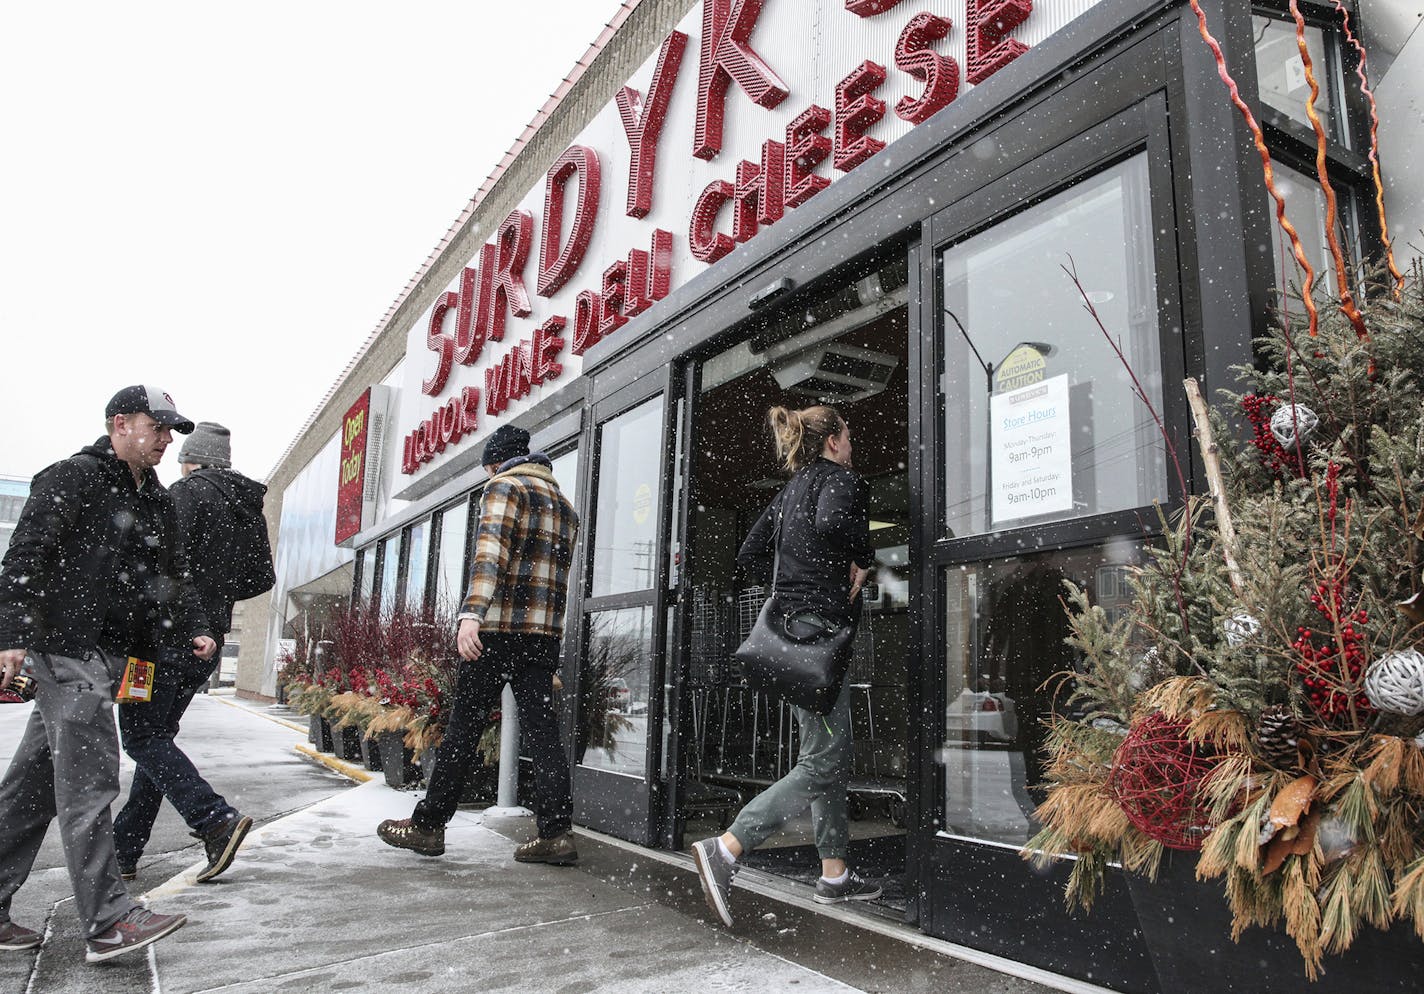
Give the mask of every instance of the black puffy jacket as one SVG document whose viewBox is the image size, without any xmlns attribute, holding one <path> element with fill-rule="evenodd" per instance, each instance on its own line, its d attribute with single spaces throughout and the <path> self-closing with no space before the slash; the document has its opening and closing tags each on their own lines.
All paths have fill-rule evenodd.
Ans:
<svg viewBox="0 0 1424 994">
<path fill-rule="evenodd" d="M 757 520 L 738 552 L 737 565 L 746 577 L 764 582 L 772 577 L 778 524 L 780 520 L 780 560 L 776 567 L 776 590 L 788 610 L 810 609 L 826 613 L 832 619 L 848 621 L 856 615 L 856 606 L 850 599 L 850 563 L 869 569 L 874 563 L 874 553 L 869 538 L 868 489 L 863 479 L 851 470 L 824 458 L 820 458 L 797 472 Z"/>
<path fill-rule="evenodd" d="M 98 646 L 114 654 L 154 658 L 160 648 L 189 649 L 192 637 L 212 634 L 201 609 L 178 537 L 174 502 L 150 468 L 140 489 L 128 465 L 117 458 L 106 436 L 73 456 L 43 469 L 35 478 L 0 569 L 0 648 L 21 648 L 76 657 Z"/>
<path fill-rule="evenodd" d="M 263 570 L 270 576 L 271 564 L 262 514 L 266 487 L 231 469 L 202 468 L 175 482 L 170 489 L 176 509 L 185 553 L 191 567 L 204 613 L 215 631 L 225 635 L 230 629 L 234 590 L 264 585 L 250 575 Z M 256 521 L 258 542 L 241 539 L 252 529 L 239 521 L 240 515 Z"/>
</svg>

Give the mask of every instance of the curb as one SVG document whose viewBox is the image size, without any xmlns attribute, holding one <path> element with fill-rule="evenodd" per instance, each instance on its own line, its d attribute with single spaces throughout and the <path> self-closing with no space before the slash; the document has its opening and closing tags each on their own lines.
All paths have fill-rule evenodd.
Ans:
<svg viewBox="0 0 1424 994">
<path fill-rule="evenodd" d="M 308 733 L 308 728 L 286 719 L 267 714 L 223 698 L 225 697 L 209 694 L 210 699 L 238 710 L 284 726 L 304 735 Z"/>
<path fill-rule="evenodd" d="M 345 777 L 357 783 L 370 782 L 374 778 L 371 772 L 334 756 L 316 751 L 310 745 L 303 743 L 294 744 L 294 750 Z"/>
</svg>

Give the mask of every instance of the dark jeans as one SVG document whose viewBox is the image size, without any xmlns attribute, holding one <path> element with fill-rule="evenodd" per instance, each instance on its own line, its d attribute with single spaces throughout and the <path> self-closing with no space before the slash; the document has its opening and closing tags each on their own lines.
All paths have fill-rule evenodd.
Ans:
<svg viewBox="0 0 1424 994">
<path fill-rule="evenodd" d="M 119 704 L 119 723 L 124 749 L 137 765 L 127 802 L 114 821 L 115 843 L 120 863 L 134 865 L 145 848 L 164 797 L 168 798 L 192 831 L 200 835 L 222 823 L 237 812 L 216 793 L 174 741 L 182 717 L 198 689 L 204 686 L 218 659 L 217 653 L 206 663 L 194 657 L 159 660 L 150 702 Z"/>
<path fill-rule="evenodd" d="M 552 677 L 559 664 L 560 640 L 554 636 L 480 633 L 485 648 L 480 660 L 460 662 L 454 707 L 436 754 L 436 761 L 425 798 L 417 804 L 411 820 L 425 830 L 443 826 L 453 817 L 473 764 L 478 761 L 476 746 L 490 711 L 498 704 L 505 683 L 511 684 L 517 705 L 521 739 L 534 764 L 539 837 L 552 838 L 571 830 L 570 773 L 553 704 Z"/>
</svg>

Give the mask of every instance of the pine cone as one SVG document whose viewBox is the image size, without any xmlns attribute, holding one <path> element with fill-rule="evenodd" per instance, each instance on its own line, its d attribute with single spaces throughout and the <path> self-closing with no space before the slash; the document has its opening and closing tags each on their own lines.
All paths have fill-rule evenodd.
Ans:
<svg viewBox="0 0 1424 994">
<path fill-rule="evenodd" d="M 1258 755 L 1271 765 L 1282 770 L 1290 770 L 1299 764 L 1298 740 L 1299 722 L 1287 707 L 1273 704 L 1262 711 L 1257 729 L 1256 744 Z"/>
</svg>

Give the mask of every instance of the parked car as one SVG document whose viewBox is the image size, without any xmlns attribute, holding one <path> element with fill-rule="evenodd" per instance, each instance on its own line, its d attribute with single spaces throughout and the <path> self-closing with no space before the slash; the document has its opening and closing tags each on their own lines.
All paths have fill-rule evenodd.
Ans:
<svg viewBox="0 0 1424 994">
<path fill-rule="evenodd" d="M 608 679 L 612 709 L 619 712 L 628 713 L 631 702 L 631 692 L 627 679 L 616 677 Z"/>
<path fill-rule="evenodd" d="M 230 686 L 235 685 L 239 648 L 239 643 L 225 643 L 221 651 L 217 673 L 219 686 Z"/>
<path fill-rule="evenodd" d="M 1003 693 L 994 693 L 964 688 L 950 704 L 946 713 L 946 734 L 950 742 L 957 740 L 966 742 L 1012 744 L 1018 737 L 1018 717 L 1014 700 Z"/>
</svg>

